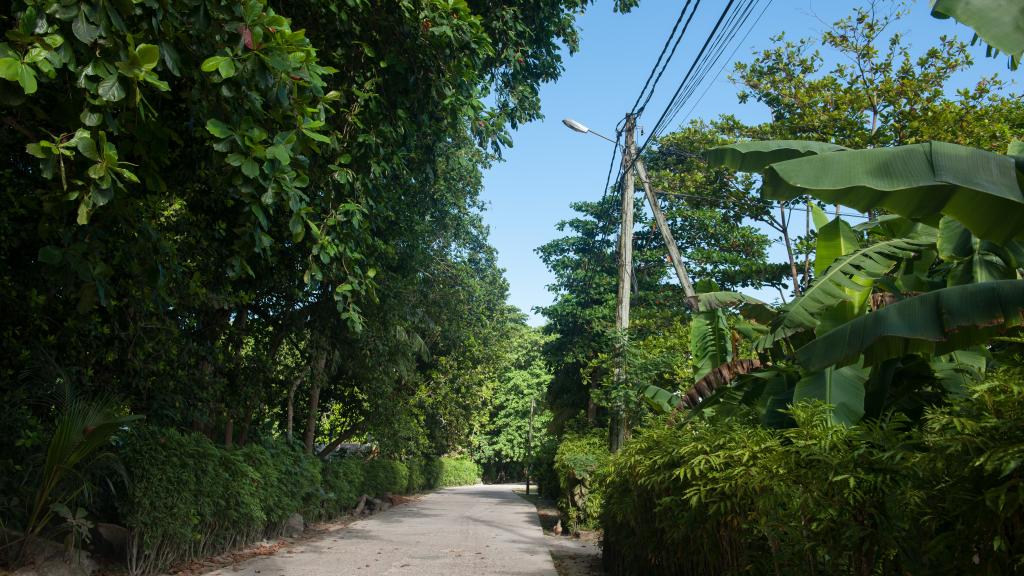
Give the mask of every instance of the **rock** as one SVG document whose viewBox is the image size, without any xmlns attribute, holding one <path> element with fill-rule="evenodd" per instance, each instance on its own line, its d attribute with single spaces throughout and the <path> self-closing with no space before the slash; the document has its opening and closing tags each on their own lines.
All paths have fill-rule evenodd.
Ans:
<svg viewBox="0 0 1024 576">
<path fill-rule="evenodd" d="M 14 572 L 12 576 L 87 576 L 97 569 L 97 564 L 86 551 L 73 550 L 68 555 L 63 544 L 40 538 L 34 538 L 27 546 L 25 553 L 26 566 Z"/>
<path fill-rule="evenodd" d="M 368 496 L 364 494 L 360 499 L 356 507 L 352 513 L 357 516 L 362 514 L 365 510 L 366 505 Z"/>
<path fill-rule="evenodd" d="M 383 500 L 380 505 L 379 511 L 383 512 L 384 511 L 388 510 L 392 505 L 389 501 L 385 500 Z"/>
<path fill-rule="evenodd" d="M 381 499 L 375 498 L 370 498 L 368 502 L 374 511 L 378 511 L 381 507 L 383 503 Z"/>
<path fill-rule="evenodd" d="M 301 535 L 305 528 L 305 524 L 304 519 L 301 514 L 295 513 L 288 518 L 285 524 L 283 531 L 283 536 L 291 538 Z"/>
<path fill-rule="evenodd" d="M 94 534 L 93 542 L 96 548 L 104 554 L 118 558 L 124 558 L 127 551 L 128 529 L 122 526 L 109 523 L 97 522 L 95 525 L 95 533 L 98 534 L 98 539 Z"/>
</svg>

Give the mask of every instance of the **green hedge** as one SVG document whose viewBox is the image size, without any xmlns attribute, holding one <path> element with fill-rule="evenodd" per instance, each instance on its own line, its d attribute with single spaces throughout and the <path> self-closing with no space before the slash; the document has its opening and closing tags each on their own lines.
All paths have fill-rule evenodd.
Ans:
<svg viewBox="0 0 1024 576">
<path fill-rule="evenodd" d="M 610 460 L 605 431 L 597 429 L 583 434 L 568 433 L 558 446 L 554 460 L 554 470 L 558 478 L 560 490 L 558 503 L 559 507 L 569 520 L 568 527 L 572 533 L 585 529 L 598 528 L 603 499 L 602 480 L 607 473 Z"/>
<path fill-rule="evenodd" d="M 928 410 L 920 423 L 911 424 L 904 419 L 849 428 L 830 426 L 822 405 L 803 405 L 793 409 L 799 428 L 772 431 L 758 425 L 755 415 L 692 421 L 683 426 L 653 425 L 631 440 L 615 458 L 606 485 L 604 513 L 604 560 L 610 575 L 771 574 L 1010 574 L 1024 562 L 1024 484 L 1020 466 L 1024 458 L 1024 387 L 1019 380 L 993 382 L 950 406 Z"/>
<path fill-rule="evenodd" d="M 227 450 L 216 446 L 203 435 L 138 425 L 121 439 L 120 456 L 127 473 L 127 488 L 118 492 L 118 512 L 130 535 L 128 566 L 131 574 L 150 574 L 166 570 L 171 564 L 221 553 L 266 537 L 278 537 L 289 517 L 298 511 L 308 521 L 338 517 L 352 510 L 362 495 L 401 494 L 441 486 L 476 483 L 480 468 L 464 458 L 415 458 L 406 463 L 380 458 L 341 457 L 323 461 L 302 451 L 298 446 L 279 441 Z"/>
<path fill-rule="evenodd" d="M 479 482 L 482 475 L 482 469 L 476 462 L 467 457 L 446 457 L 439 458 L 437 476 L 433 486 L 440 487 L 450 487 L 475 484 Z"/>
<path fill-rule="evenodd" d="M 173 430 L 139 426 L 129 431 L 120 451 L 120 458 L 128 474 L 127 489 L 120 494 L 118 506 L 122 520 L 130 531 L 128 567 L 133 574 L 146 574 L 166 569 L 171 563 L 219 553 L 278 531 L 291 513 L 315 510 L 321 489 L 321 465 L 317 459 L 285 446 L 253 446 L 238 450 L 221 450 L 200 434 L 182 434 Z"/>
</svg>

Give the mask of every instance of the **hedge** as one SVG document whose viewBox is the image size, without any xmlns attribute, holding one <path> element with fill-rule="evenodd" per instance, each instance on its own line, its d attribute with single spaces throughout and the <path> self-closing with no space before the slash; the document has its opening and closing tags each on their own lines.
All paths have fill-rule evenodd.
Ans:
<svg viewBox="0 0 1024 576">
<path fill-rule="evenodd" d="M 606 474 L 610 460 L 605 433 L 599 428 L 583 434 L 567 433 L 558 446 L 554 460 L 554 470 L 557 476 L 560 489 L 558 503 L 562 512 L 568 519 L 568 528 L 572 533 L 597 528 L 603 500 L 602 480 Z"/>
<path fill-rule="evenodd" d="M 279 536 L 291 514 L 299 513 L 309 521 L 342 516 L 355 507 L 361 495 L 401 494 L 439 486 L 475 483 L 479 474 L 475 464 L 462 458 L 415 458 L 406 463 L 383 458 L 342 457 L 323 461 L 302 451 L 298 446 L 278 441 L 232 449 L 219 448 L 203 435 L 140 425 L 125 434 L 120 443 L 119 455 L 126 471 L 126 488 L 117 492 L 117 507 L 121 522 L 129 529 L 127 566 L 133 576 L 164 571 L 173 564 L 222 553 L 263 538 Z"/>
<path fill-rule="evenodd" d="M 1020 466 L 1024 458 L 1024 387 L 1019 380 L 991 382 L 949 406 L 929 409 L 918 423 L 895 416 L 884 422 L 847 428 L 829 425 L 823 405 L 799 405 L 792 411 L 800 427 L 774 431 L 758 425 L 755 415 L 693 420 L 682 426 L 656 425 L 642 431 L 615 456 L 607 481 L 603 516 L 605 565 L 611 575 L 772 574 L 1010 574 L 1024 562 L 1024 484 Z"/>
<path fill-rule="evenodd" d="M 479 482 L 482 475 L 482 469 L 476 462 L 467 457 L 441 457 L 438 463 L 438 474 L 434 483 L 435 487 L 449 487 L 475 484 Z"/>
</svg>

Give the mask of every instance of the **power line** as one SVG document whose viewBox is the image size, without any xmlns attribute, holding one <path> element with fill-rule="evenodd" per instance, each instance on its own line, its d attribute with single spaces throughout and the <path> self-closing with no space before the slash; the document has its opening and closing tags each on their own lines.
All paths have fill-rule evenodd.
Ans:
<svg viewBox="0 0 1024 576">
<path fill-rule="evenodd" d="M 726 49 L 735 37 L 739 30 L 744 27 L 752 12 L 754 6 L 758 0 L 746 0 L 746 4 L 742 4 L 730 16 L 723 29 L 722 33 L 716 39 L 711 48 L 699 65 L 696 73 L 682 93 L 682 97 L 671 104 L 671 111 L 662 126 L 662 130 L 673 124 L 678 113 L 690 100 L 697 89 L 704 83 L 711 70 L 723 56 Z"/>
<path fill-rule="evenodd" d="M 735 9 L 730 12 L 718 34 L 712 34 L 713 39 L 708 50 L 697 57 L 696 62 L 695 73 L 681 83 L 680 89 L 670 102 L 656 129 L 645 143 L 645 148 L 659 136 L 670 126 L 681 109 L 690 99 L 695 90 L 703 83 L 711 69 L 723 55 L 726 48 L 749 17 L 753 6 L 757 0 L 742 0 Z"/>
<path fill-rule="evenodd" d="M 698 64 L 714 38 L 717 32 L 726 18 L 736 0 L 730 0 L 727 4 L 712 30 L 709 34 L 696 57 L 687 72 L 676 91 L 669 102 L 669 106 L 663 111 L 649 137 L 637 151 L 636 155 L 631 159 L 630 164 L 626 169 L 632 171 L 635 160 L 658 134 L 674 102 L 678 99 L 687 82 L 694 72 Z"/>
<path fill-rule="evenodd" d="M 692 113 L 703 100 L 710 88 L 718 78 L 729 62 L 733 61 L 736 53 L 741 45 L 746 41 L 750 34 L 757 26 L 770 6 L 772 5 L 773 0 L 768 0 L 752 25 L 748 28 L 742 39 L 736 43 L 728 59 L 724 62 L 711 82 L 706 85 L 704 90 L 699 98 L 691 107 L 681 121 L 684 122 L 691 117 Z"/>
<path fill-rule="evenodd" d="M 662 60 L 670 43 L 675 35 L 679 25 L 682 21 L 687 9 L 690 5 L 692 0 L 687 0 L 676 21 L 671 32 L 664 45 L 638 97 L 631 110 L 631 114 L 641 115 L 650 101 L 661 78 L 668 66 L 700 5 L 700 0 L 698 0 L 678 37 L 677 37 L 659 73 L 658 67 Z M 642 105 L 639 104 L 650 84 L 650 90 Z M 650 83 L 654 77 L 654 84 Z"/>
<path fill-rule="evenodd" d="M 711 70 L 721 58 L 740 30 L 744 28 L 759 0 L 748 0 L 746 4 L 733 13 L 726 24 L 724 33 L 717 39 L 712 48 L 699 67 L 697 74 L 683 93 L 683 97 L 672 104 L 671 112 L 662 127 L 662 129 L 673 123 L 676 117 L 681 110 L 690 100 L 695 92 L 705 81 Z M 727 59 L 716 74 L 716 78 L 729 60 Z M 732 53 L 734 54 L 740 43 L 737 43 Z M 706 89 L 711 87 L 709 82 Z"/>
</svg>

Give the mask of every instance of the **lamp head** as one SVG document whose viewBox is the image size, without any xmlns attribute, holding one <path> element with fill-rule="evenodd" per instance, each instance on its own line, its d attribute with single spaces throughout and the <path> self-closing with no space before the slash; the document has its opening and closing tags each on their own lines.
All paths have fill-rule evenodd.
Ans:
<svg viewBox="0 0 1024 576">
<path fill-rule="evenodd" d="M 566 118 L 561 121 L 564 125 L 573 130 L 580 133 L 587 133 L 591 130 L 588 127 L 570 118 Z"/>
</svg>

